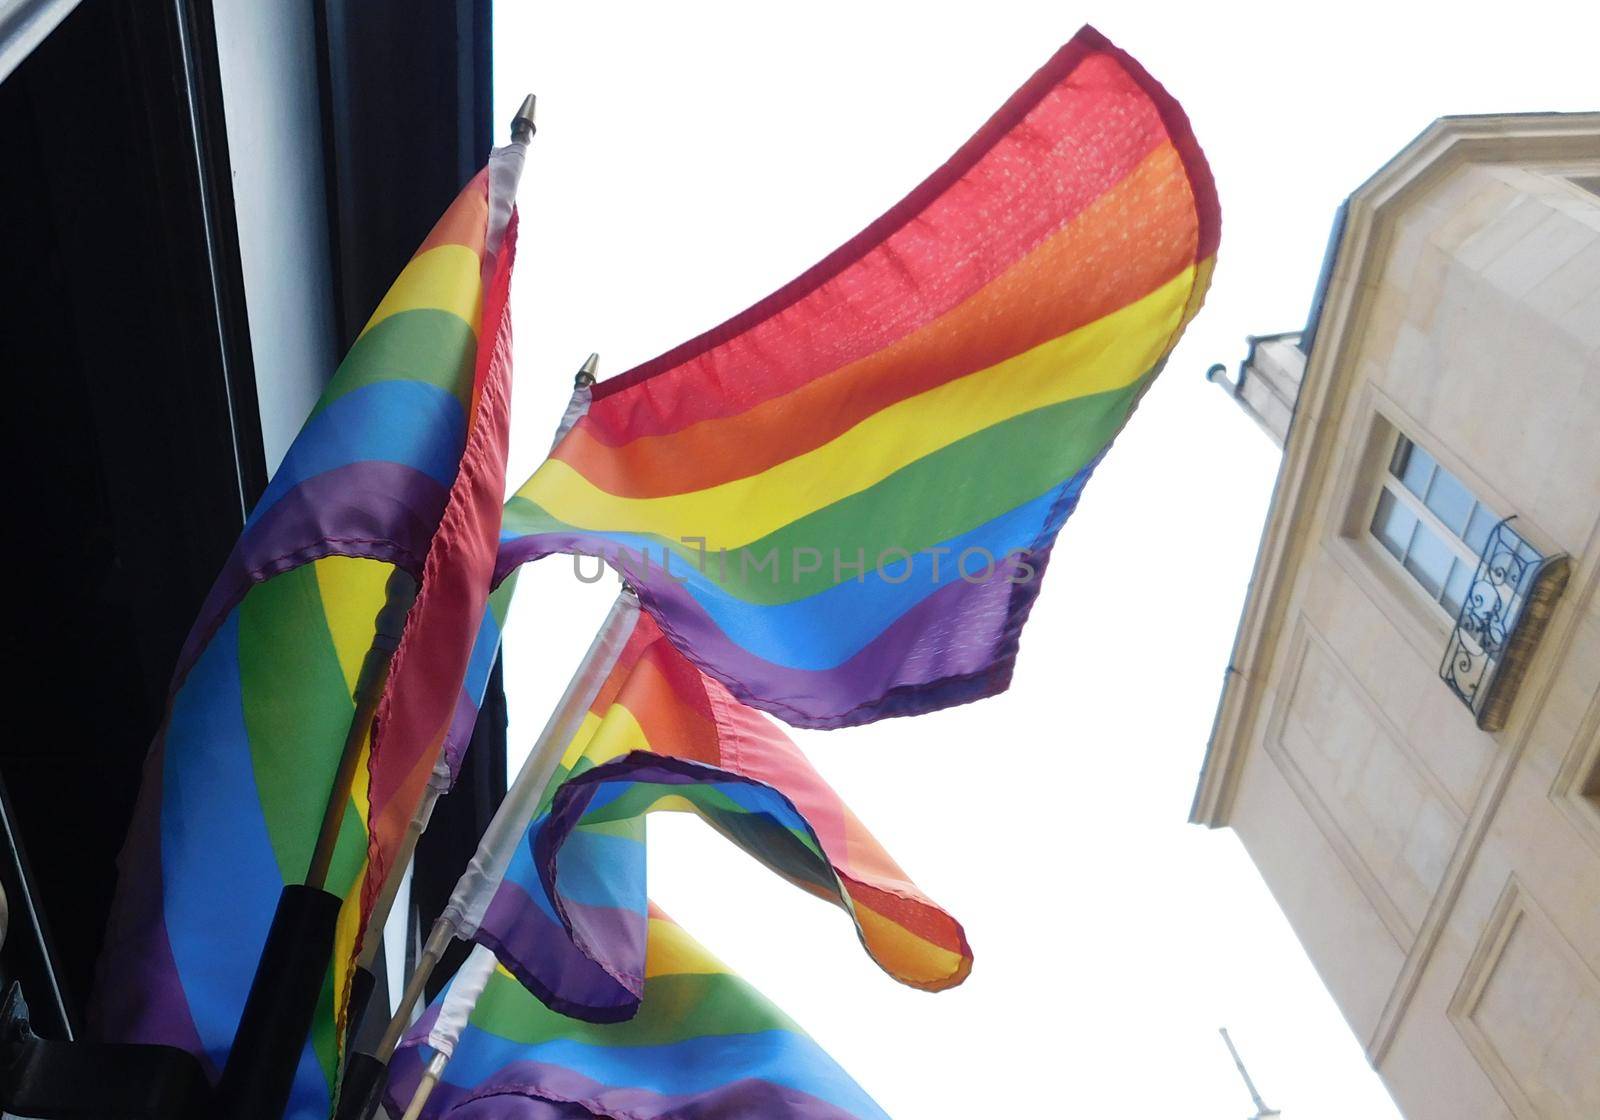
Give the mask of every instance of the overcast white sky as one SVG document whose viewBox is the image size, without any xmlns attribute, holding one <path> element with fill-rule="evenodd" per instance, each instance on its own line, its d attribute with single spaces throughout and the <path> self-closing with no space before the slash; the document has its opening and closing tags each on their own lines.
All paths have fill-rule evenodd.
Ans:
<svg viewBox="0 0 1600 1120">
<path fill-rule="evenodd" d="M 1336 203 L 1439 114 L 1600 108 L 1592 51 L 1600 38 L 1600 5 L 1519 3 L 1513 17 L 1415 3 L 1287 5 L 868 2 L 523 4 L 501 0 L 496 25 L 496 120 L 506 120 L 525 91 L 540 95 L 540 129 L 522 188 L 512 477 L 536 467 L 569 394 L 571 373 L 591 349 L 613 375 L 715 324 L 785 282 L 857 231 L 940 163 L 1083 22 L 1091 22 L 1139 59 L 1185 104 L 1219 181 L 1225 228 L 1212 298 L 1066 525 L 1008 695 L 958 710 L 834 733 L 793 733 L 830 781 L 922 885 L 966 924 L 977 962 L 964 987 L 935 997 L 896 986 L 866 959 L 842 914 L 771 879 L 693 820 L 657 816 L 652 827 L 651 892 L 667 911 L 798 1020 L 899 1120 L 1082 1115 L 1238 1120 L 1253 1111 L 1215 1031 L 1229 1025 L 1268 1102 L 1292 1120 L 1385 1120 L 1396 1113 L 1236 839 L 1184 823 L 1278 460 L 1273 446 L 1201 375 L 1213 361 L 1237 362 L 1246 336 L 1302 325 Z M 555 558 L 526 572 L 505 644 L 513 765 L 531 741 L 614 595 L 613 585 L 580 586 Z"/>
</svg>

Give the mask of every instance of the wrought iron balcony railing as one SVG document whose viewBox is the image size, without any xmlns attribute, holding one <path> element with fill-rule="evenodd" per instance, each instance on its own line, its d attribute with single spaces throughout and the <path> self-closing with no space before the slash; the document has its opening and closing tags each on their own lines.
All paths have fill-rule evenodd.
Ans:
<svg viewBox="0 0 1600 1120">
<path fill-rule="evenodd" d="M 1485 542 L 1473 580 L 1447 645 L 1439 675 L 1475 715 L 1478 726 L 1485 731 L 1502 730 L 1533 653 L 1570 575 L 1570 560 L 1564 553 L 1545 557 L 1512 528 L 1510 516 L 1496 525 Z"/>
</svg>

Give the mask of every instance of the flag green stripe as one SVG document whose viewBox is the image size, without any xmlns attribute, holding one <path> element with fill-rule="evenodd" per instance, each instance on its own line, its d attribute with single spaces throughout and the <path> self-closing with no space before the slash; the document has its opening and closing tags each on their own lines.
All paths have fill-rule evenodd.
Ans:
<svg viewBox="0 0 1600 1120">
<path fill-rule="evenodd" d="M 517 581 L 518 572 L 514 571 L 488 596 L 488 607 L 496 625 L 503 630 Z"/>
<path fill-rule="evenodd" d="M 600 832 L 599 826 L 640 818 L 661 798 L 671 796 L 680 797 L 694 807 L 698 815 L 744 849 L 760 857 L 770 856 L 774 862 L 797 869 L 821 861 L 825 864 L 827 858 L 808 830 L 799 825 L 786 825 L 763 812 L 753 811 L 713 786 L 631 782 L 624 791 L 603 805 L 584 811 L 579 827 Z M 830 879 L 804 875 L 806 880 L 830 889 L 837 885 Z"/>
<path fill-rule="evenodd" d="M 470 324 L 454 313 L 430 307 L 400 312 L 385 318 L 358 339 L 339 366 L 311 415 L 317 416 L 338 399 L 362 387 L 381 381 L 410 380 L 431 384 L 456 396 L 466 411 L 470 404 L 477 341 Z"/>
<path fill-rule="evenodd" d="M 252 588 L 241 604 L 239 654 L 242 702 L 262 811 L 283 882 L 298 883 L 305 877 L 355 706 L 333 645 L 314 565 L 303 565 Z M 366 857 L 367 831 L 356 805 L 347 803 L 326 885 L 330 892 L 343 896 L 351 889 Z M 331 1087 L 338 1072 L 339 1051 L 335 1028 L 332 968 L 324 981 L 311 1036 L 312 1049 Z"/>
<path fill-rule="evenodd" d="M 745 982 L 728 973 L 684 974 L 648 978 L 638 1013 L 633 1019 L 613 1024 L 587 1024 L 551 1011 L 514 979 L 497 972 L 490 980 L 471 1017 L 471 1025 L 511 1041 L 530 1045 L 561 1039 L 597 1045 L 622 1047 L 663 1045 L 692 1037 L 733 1035 L 776 1029 L 799 1031 L 793 1022 L 774 1008 L 751 999 L 751 990 Z"/>
<path fill-rule="evenodd" d="M 303 881 L 354 709 L 329 632 L 314 567 L 307 564 L 254 587 L 241 604 L 239 655 L 244 715 L 264 815 L 284 882 Z"/>
<path fill-rule="evenodd" d="M 704 558 L 707 578 L 746 602 L 773 606 L 805 598 L 836 586 L 832 548 L 849 564 L 860 548 L 870 568 L 887 550 L 919 551 L 939 545 L 1038 497 L 1088 464 L 1118 432 L 1148 379 L 1148 374 L 1126 387 L 1033 410 L 959 440 L 891 475 L 866 490 L 820 509 L 742 548 L 728 551 L 725 565 L 714 555 Z M 528 499 L 515 497 L 506 506 L 503 536 L 574 532 Z M 669 549 L 689 564 L 700 564 L 699 547 L 652 536 L 654 562 L 660 564 L 661 548 Z M 801 549 L 822 550 L 823 559 L 817 572 L 796 572 L 794 562 Z M 771 552 L 778 565 L 755 568 Z M 843 579 L 855 578 L 853 570 L 844 571 Z"/>
</svg>

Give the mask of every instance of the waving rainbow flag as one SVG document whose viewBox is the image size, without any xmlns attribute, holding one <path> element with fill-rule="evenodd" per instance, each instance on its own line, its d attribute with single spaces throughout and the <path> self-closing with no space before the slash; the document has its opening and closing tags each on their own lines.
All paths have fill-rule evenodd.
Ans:
<svg viewBox="0 0 1600 1120">
<path fill-rule="evenodd" d="M 254 511 L 194 625 L 174 676 L 167 717 L 148 756 L 103 950 L 91 1016 L 97 1035 L 110 1040 L 170 1044 L 196 1053 L 213 1077 L 221 1070 L 283 885 L 303 882 L 340 755 L 355 714 L 354 694 L 392 575 L 409 585 L 423 573 L 462 466 L 470 429 L 491 424 L 476 371 L 485 293 L 511 253 L 494 253 L 496 193 L 487 170 L 466 186 L 401 273 L 340 366 Z M 363 766 L 345 814 L 326 889 L 346 898 L 335 957 L 286 1115 L 326 1118 L 339 1060 L 339 1018 L 360 921 L 360 897 L 368 850 L 369 788 Z"/>
<path fill-rule="evenodd" d="M 885 1114 L 859 1086 L 791 1020 L 652 905 L 648 921 L 648 964 L 639 1014 L 627 1023 L 597 1024 L 570 1019 L 546 1007 L 503 969 L 494 972 L 471 1009 L 448 1065 L 422 1116 L 460 1120 L 585 1120 L 594 1116 L 639 1120 L 735 1117 L 765 1120 L 888 1120 Z M 395 1116 L 402 1113 L 434 1051 L 429 1042 L 462 982 L 460 975 L 411 1030 L 393 1059 L 386 1101 Z"/>
<path fill-rule="evenodd" d="M 646 884 L 645 815 L 654 810 L 692 811 L 780 876 L 847 911 L 867 952 L 898 981 L 930 991 L 959 985 L 971 969 L 971 953 L 960 925 L 915 886 L 772 721 L 738 703 L 720 685 L 699 673 L 673 648 L 650 617 L 642 614 L 571 745 L 477 930 L 467 931 L 552 1008 L 594 1021 L 619 1021 L 636 1012 L 645 982 Z"/>
<path fill-rule="evenodd" d="M 1220 216 L 1211 176 L 1181 107 L 1134 60 L 1087 27 L 1042 68 L 955 156 L 884 216 L 803 276 L 721 326 L 621 376 L 595 384 L 586 411 L 507 508 L 499 572 L 551 551 L 603 555 L 625 570 L 647 609 L 695 664 L 745 701 L 799 726 L 832 727 L 931 710 L 1003 691 L 1055 537 L 1092 473 L 1202 302 L 1218 244 Z"/>
</svg>

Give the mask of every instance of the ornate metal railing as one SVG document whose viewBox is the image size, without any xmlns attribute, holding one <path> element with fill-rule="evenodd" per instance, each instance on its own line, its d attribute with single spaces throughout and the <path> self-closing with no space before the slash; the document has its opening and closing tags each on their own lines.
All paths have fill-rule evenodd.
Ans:
<svg viewBox="0 0 1600 1120">
<path fill-rule="evenodd" d="M 1509 516 L 1494 527 L 1483 548 L 1476 572 L 1447 645 L 1439 675 L 1475 715 L 1479 728 L 1491 732 L 1503 728 L 1533 652 L 1570 575 L 1570 561 L 1565 554 L 1544 556 L 1511 527 Z"/>
</svg>

